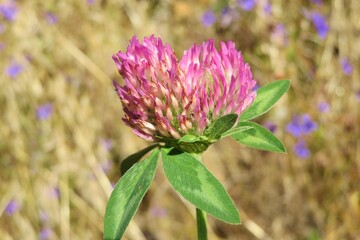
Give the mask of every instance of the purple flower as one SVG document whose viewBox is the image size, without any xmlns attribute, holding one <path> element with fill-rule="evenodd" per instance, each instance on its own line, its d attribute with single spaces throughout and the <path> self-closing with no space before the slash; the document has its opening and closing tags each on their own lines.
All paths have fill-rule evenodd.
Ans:
<svg viewBox="0 0 360 240">
<path fill-rule="evenodd" d="M 11 63 L 8 67 L 6 71 L 7 75 L 11 78 L 16 78 L 23 70 L 23 66 L 17 63 Z"/>
<path fill-rule="evenodd" d="M 89 5 L 93 5 L 95 2 L 95 0 L 87 0 L 87 4 Z"/>
<path fill-rule="evenodd" d="M 13 0 L 11 0 L 6 3 L 4 3 L 0 4 L 0 13 L 6 20 L 10 21 L 14 21 L 16 18 L 18 11 L 18 9 Z"/>
<path fill-rule="evenodd" d="M 293 149 L 294 153 L 300 158 L 305 159 L 309 157 L 310 156 L 310 152 L 305 141 L 301 139 L 294 145 Z"/>
<path fill-rule="evenodd" d="M 324 102 L 320 102 L 318 105 L 318 110 L 323 113 L 324 113 L 328 112 L 330 108 L 328 103 L 323 101 Z"/>
<path fill-rule="evenodd" d="M 44 240 L 51 239 L 53 232 L 49 227 L 46 227 L 42 229 L 39 234 L 39 238 L 40 240 Z"/>
<path fill-rule="evenodd" d="M 50 188 L 49 191 L 49 196 L 53 198 L 59 199 L 61 195 L 61 193 L 60 188 L 56 186 L 57 187 Z"/>
<path fill-rule="evenodd" d="M 237 2 L 243 10 L 247 11 L 251 11 L 255 6 L 256 4 L 255 0 L 238 0 Z"/>
<path fill-rule="evenodd" d="M 270 15 L 272 12 L 272 6 L 270 2 L 266 2 L 263 8 L 263 10 L 265 14 Z"/>
<path fill-rule="evenodd" d="M 9 216 L 14 214 L 15 212 L 19 210 L 20 206 L 20 205 L 17 201 L 13 199 L 13 200 L 10 201 L 7 205 L 5 209 L 6 214 L 9 215 Z"/>
<path fill-rule="evenodd" d="M 312 121 L 309 115 L 305 114 L 301 116 L 296 115 L 293 119 L 288 125 L 287 123 L 287 131 L 296 137 L 300 137 L 302 135 L 307 135 L 316 130 L 318 126 L 316 122 Z"/>
<path fill-rule="evenodd" d="M 40 120 L 45 120 L 49 118 L 52 114 L 53 110 L 53 107 L 51 103 L 48 103 L 41 105 L 37 108 L 36 113 L 37 118 Z"/>
<path fill-rule="evenodd" d="M 343 60 L 342 58 L 340 62 L 341 64 L 342 69 L 344 73 L 344 74 L 348 76 L 352 74 L 353 70 L 353 67 L 348 58 L 343 58 Z"/>
<path fill-rule="evenodd" d="M 324 2 L 321 0 L 312 0 L 312 2 L 316 4 L 320 5 Z"/>
<path fill-rule="evenodd" d="M 216 17 L 213 11 L 209 10 L 205 12 L 202 17 L 202 22 L 205 27 L 209 27 L 213 25 L 216 21 Z"/>
<path fill-rule="evenodd" d="M 311 18 L 313 23 L 320 38 L 323 39 L 325 38 L 329 30 L 329 25 L 328 27 L 327 21 L 325 17 L 319 13 L 314 11 L 314 12 L 311 13 Z"/>
<path fill-rule="evenodd" d="M 238 17 L 238 12 L 231 8 L 227 7 L 223 9 L 221 13 L 221 21 L 220 25 L 225 28 L 226 27 L 230 26 Z"/>
<path fill-rule="evenodd" d="M 283 23 L 277 23 L 272 31 L 270 36 L 272 40 L 282 46 L 286 46 L 288 42 L 287 33 L 285 26 Z"/>
<path fill-rule="evenodd" d="M 253 79 L 250 67 L 243 59 L 241 53 L 236 50 L 233 42 L 221 42 L 220 52 L 216 49 L 213 40 L 209 40 L 199 45 L 195 44 L 188 50 L 184 51 L 184 56 L 178 61 L 171 46 L 162 44 L 161 39 L 153 36 L 144 39 L 143 43 L 139 43 L 136 37 L 131 40 L 126 52 L 118 52 L 113 57 L 119 71 L 125 82 L 124 86 L 113 83 L 122 103 L 125 114 L 123 121 L 134 130 L 135 134 L 144 139 L 151 141 L 161 141 L 165 138 L 179 139 L 188 133 L 199 136 L 203 135 L 206 128 L 213 122 L 221 116 L 232 113 L 240 115 L 253 101 L 257 93 L 252 90 L 257 82 Z"/>
<path fill-rule="evenodd" d="M 50 12 L 46 12 L 45 15 L 47 21 L 50 25 L 54 25 L 58 23 L 58 18 L 54 13 Z"/>
<path fill-rule="evenodd" d="M 267 129 L 273 133 L 275 132 L 277 128 L 276 124 L 270 121 L 268 121 L 264 123 L 264 125 Z"/>
</svg>

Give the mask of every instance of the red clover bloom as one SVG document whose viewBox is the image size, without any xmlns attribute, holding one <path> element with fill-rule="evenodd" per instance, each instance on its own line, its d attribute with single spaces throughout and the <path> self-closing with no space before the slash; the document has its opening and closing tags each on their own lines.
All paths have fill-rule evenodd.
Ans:
<svg viewBox="0 0 360 240">
<path fill-rule="evenodd" d="M 182 59 L 178 61 L 172 48 L 168 45 L 163 43 L 160 39 L 153 36 L 145 38 L 141 44 L 136 37 L 132 38 L 126 52 L 119 52 L 112 56 L 125 83 L 122 87 L 118 83 L 113 82 L 122 103 L 125 114 L 123 121 L 132 128 L 136 135 L 144 139 L 152 141 L 163 141 L 167 139 L 178 140 L 183 136 L 187 134 L 202 136 L 206 128 L 221 116 L 232 113 L 240 114 L 251 105 L 256 95 L 253 89 L 256 84 L 252 77 L 250 66 L 244 61 L 240 52 L 236 50 L 233 42 L 221 42 L 220 52 L 215 48 L 213 40 L 209 40 L 199 45 L 195 44 L 189 50 L 185 51 Z"/>
</svg>

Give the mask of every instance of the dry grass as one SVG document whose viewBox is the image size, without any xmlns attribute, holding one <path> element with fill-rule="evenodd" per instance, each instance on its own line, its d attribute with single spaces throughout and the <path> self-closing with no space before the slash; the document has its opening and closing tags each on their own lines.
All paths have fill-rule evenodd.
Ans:
<svg viewBox="0 0 360 240">
<path fill-rule="evenodd" d="M 287 1 L 273 0 L 273 16 L 266 16 L 259 6 L 266 1 L 259 0 L 258 7 L 251 12 L 240 11 L 241 18 L 227 27 L 215 26 L 205 29 L 200 20 L 203 12 L 215 3 L 205 0 L 195 3 L 191 1 L 157 1 L 95 0 L 92 6 L 84 1 L 15 1 L 20 11 L 15 21 L 9 22 L 1 17 L 0 22 L 4 28 L 0 40 L 5 45 L 0 54 L 1 79 L 0 84 L 0 239 L 38 239 L 43 229 L 48 229 L 48 239 L 102 239 L 104 210 L 114 182 L 119 178 L 118 166 L 121 159 L 148 144 L 135 137 L 121 121 L 122 109 L 111 83 L 111 79 L 121 80 L 111 59 L 111 54 L 126 48 L 129 39 L 134 35 L 140 37 L 155 34 L 173 46 L 178 56 L 195 42 L 213 38 L 218 42 L 225 39 L 233 40 L 244 54 L 261 86 L 279 78 L 291 79 L 292 87 L 288 94 L 272 111 L 259 121 L 263 123 L 270 120 L 277 124 L 276 135 L 283 140 L 289 151 L 287 155 L 263 152 L 240 146 L 228 138 L 210 148 L 205 155 L 205 163 L 226 186 L 241 211 L 243 224 L 238 226 L 224 224 L 210 217 L 210 239 L 360 239 L 360 102 L 356 95 L 360 88 L 359 74 L 360 38 L 360 2 L 356 0 L 341 0 L 325 1 L 323 5 L 316 5 L 307 1 Z M 126 233 L 126 239 L 193 239 L 196 235 L 194 209 L 176 195 L 165 179 L 163 172 L 159 170 L 148 194 Z M 305 139 L 312 154 L 307 160 L 300 160 L 291 150 L 296 141 L 286 130 L 286 125 L 294 115 L 308 113 L 320 127 Z M 330 25 L 330 31 L 324 40 L 319 38 L 310 21 L 303 17 L 302 8 L 316 9 L 326 15 Z M 288 30 L 288 44 L 284 46 L 270 35 L 277 22 L 283 22 Z M 40 121 L 36 115 L 37 107 L 50 102 L 53 107 L 51 117 Z M 8 77 L 5 70 L 14 62 L 23 65 L 23 71 L 15 78 Z M 353 72 L 348 76 L 343 73 L 340 62 L 346 56 L 353 65 Z M 11 216 L 5 209 L 12 200 L 17 202 L 19 208 Z M 320 113 L 316 104 L 325 100 L 330 106 L 329 112 Z M 58 24 L 49 24 L 45 14 L 50 11 L 58 17 Z M 112 144 L 111 150 L 106 147 L 109 140 Z"/>
</svg>

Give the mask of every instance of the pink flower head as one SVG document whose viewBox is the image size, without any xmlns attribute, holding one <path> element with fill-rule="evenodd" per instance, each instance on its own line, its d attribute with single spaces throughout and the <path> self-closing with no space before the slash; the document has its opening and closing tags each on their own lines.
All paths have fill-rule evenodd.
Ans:
<svg viewBox="0 0 360 240">
<path fill-rule="evenodd" d="M 256 84 L 252 77 L 250 66 L 244 62 L 241 53 L 236 50 L 234 42 L 221 43 L 220 52 L 216 49 L 212 40 L 207 41 L 200 45 L 195 45 L 185 52 L 183 58 L 178 61 L 172 48 L 168 45 L 163 43 L 160 38 L 149 36 L 140 44 L 136 37 L 132 38 L 126 52 L 119 52 L 112 56 L 125 83 L 123 87 L 113 82 L 122 103 L 125 114 L 124 122 L 133 129 L 138 136 L 147 140 L 160 141 L 164 138 L 179 139 L 186 134 L 201 135 L 210 124 L 221 116 L 232 113 L 241 114 L 254 100 L 256 93 L 253 89 Z"/>
</svg>

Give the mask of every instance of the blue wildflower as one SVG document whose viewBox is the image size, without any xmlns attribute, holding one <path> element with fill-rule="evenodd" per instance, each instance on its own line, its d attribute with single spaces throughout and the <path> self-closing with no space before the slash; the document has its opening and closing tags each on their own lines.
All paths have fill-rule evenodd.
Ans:
<svg viewBox="0 0 360 240">
<path fill-rule="evenodd" d="M 58 199 L 60 198 L 61 194 L 60 188 L 56 186 L 57 187 L 50 188 L 49 191 L 49 197 L 50 197 Z"/>
<path fill-rule="evenodd" d="M 244 10 L 246 11 L 250 11 L 254 8 L 256 4 L 255 0 L 238 0 L 237 2 L 240 7 Z"/>
<path fill-rule="evenodd" d="M 312 0 L 312 2 L 316 4 L 320 5 L 324 2 L 321 0 Z"/>
<path fill-rule="evenodd" d="M 317 104 L 319 105 L 317 106 L 319 111 L 323 113 L 324 113 L 328 112 L 330 108 L 328 103 L 324 101 Z"/>
<path fill-rule="evenodd" d="M 7 75 L 11 78 L 16 78 L 23 70 L 23 66 L 17 63 L 11 63 L 8 67 L 6 71 Z"/>
<path fill-rule="evenodd" d="M 314 11 L 313 13 L 312 11 L 311 18 L 313 23 L 320 38 L 324 39 L 326 36 L 329 30 L 329 27 L 327 21 L 325 17 L 319 13 Z"/>
<path fill-rule="evenodd" d="M 272 12 L 272 6 L 270 2 L 266 2 L 263 8 L 263 10 L 266 15 L 270 15 Z"/>
<path fill-rule="evenodd" d="M 37 118 L 40 120 L 44 120 L 48 119 L 51 115 L 53 110 L 53 107 L 51 103 L 48 103 L 41 105 L 37 108 L 36 113 Z"/>
<path fill-rule="evenodd" d="M 264 125 L 267 129 L 273 133 L 275 132 L 277 128 L 276 124 L 271 121 L 268 121 L 264 123 Z"/>
<path fill-rule="evenodd" d="M 351 75 L 352 71 L 353 71 L 353 67 L 348 58 L 343 58 L 343 60 L 342 58 L 340 62 L 341 64 L 342 69 L 344 73 L 344 74 L 348 76 Z"/>
<path fill-rule="evenodd" d="M 46 227 L 42 229 L 39 234 L 39 238 L 40 240 L 44 240 L 51 239 L 53 232 L 49 227 Z"/>
<path fill-rule="evenodd" d="M 209 10 L 204 13 L 202 18 L 202 22 L 205 27 L 209 27 L 213 25 L 216 21 L 216 17 L 213 11 Z"/>
<path fill-rule="evenodd" d="M 15 200 L 14 199 L 10 201 L 7 205 L 5 209 L 6 214 L 10 216 L 11 215 L 12 215 L 20 208 L 20 204 Z"/>
<path fill-rule="evenodd" d="M 47 21 L 50 25 L 54 25 L 58 23 L 58 18 L 54 13 L 50 12 L 46 12 L 45 15 Z"/>
<path fill-rule="evenodd" d="M 6 20 L 10 21 L 14 21 L 16 18 L 18 11 L 18 10 L 17 6 L 16 6 L 14 1 L 9 1 L 6 3 L 0 4 L 0 13 Z"/>
<path fill-rule="evenodd" d="M 318 126 L 316 122 L 312 121 L 309 115 L 305 114 L 301 116 L 296 115 L 293 119 L 288 125 L 287 123 L 287 131 L 296 137 L 299 137 L 303 135 L 307 135 L 316 130 Z"/>
<path fill-rule="evenodd" d="M 283 23 L 279 23 L 275 25 L 273 31 L 272 29 L 271 36 L 270 34 L 272 40 L 282 46 L 286 46 L 288 42 L 287 32 L 284 24 Z"/>
<path fill-rule="evenodd" d="M 293 150 L 296 155 L 300 158 L 305 159 L 309 157 L 310 156 L 310 152 L 305 141 L 301 139 L 294 145 Z"/>
</svg>

